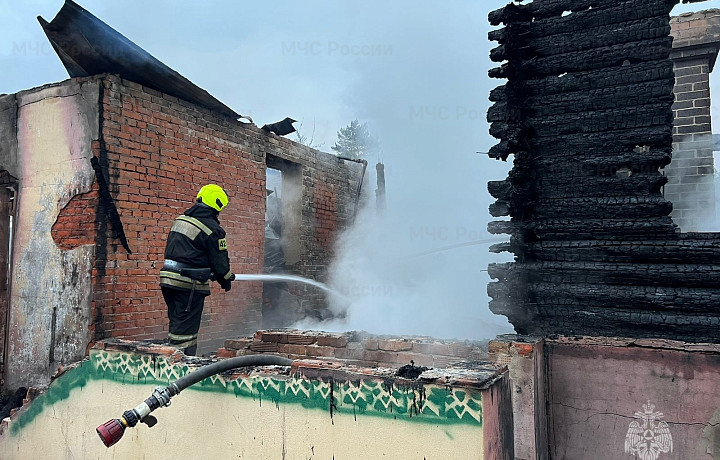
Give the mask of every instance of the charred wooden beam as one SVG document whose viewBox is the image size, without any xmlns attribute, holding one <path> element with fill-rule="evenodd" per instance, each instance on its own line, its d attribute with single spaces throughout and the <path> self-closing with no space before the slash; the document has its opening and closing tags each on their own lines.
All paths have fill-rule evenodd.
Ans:
<svg viewBox="0 0 720 460">
<path fill-rule="evenodd" d="M 661 196 L 666 179 L 659 170 L 670 162 L 672 149 L 672 89 L 674 84 L 668 15 L 676 0 L 538 0 L 525 4 L 512 4 L 489 15 L 490 23 L 506 25 L 488 35 L 500 45 L 490 52 L 493 60 L 506 63 L 488 73 L 492 76 L 509 80 L 489 94 L 493 104 L 487 113 L 491 134 L 499 140 L 488 156 L 503 160 L 514 154 L 514 164 L 506 180 L 489 182 L 487 191 L 498 200 L 489 207 L 492 216 L 509 216 L 511 220 L 490 222 L 489 232 L 509 234 L 509 242 L 493 245 L 491 252 L 511 252 L 516 257 L 512 263 L 489 266 L 489 275 L 497 281 L 488 284 L 491 311 L 506 315 L 519 333 L 548 334 L 601 334 L 720 341 L 720 280 L 713 276 L 720 268 L 720 235 L 681 235 L 669 216 L 673 205 Z"/>
<path fill-rule="evenodd" d="M 678 266 L 699 264 L 714 265 L 720 264 L 720 247 L 717 243 L 720 238 L 719 234 L 702 234 L 705 238 L 689 238 L 686 234 L 680 235 L 676 234 L 674 238 L 660 239 L 652 238 L 649 234 L 647 239 L 638 241 L 608 240 L 541 241 L 523 246 L 525 251 L 538 260 L 568 262 L 583 261 L 597 263 L 609 262 L 614 263 L 661 263 L 674 264 Z"/>
<path fill-rule="evenodd" d="M 668 59 L 672 41 L 672 37 L 664 37 L 650 40 L 606 46 L 588 51 L 579 51 L 531 59 L 521 62 L 519 66 L 514 66 L 509 63 L 489 70 L 488 75 L 493 78 L 511 78 L 529 74 L 535 74 L 539 76 L 558 76 L 568 72 L 579 72 L 610 67 L 618 67 L 635 63 L 658 61 Z"/>
<path fill-rule="evenodd" d="M 583 92 L 607 88 L 614 88 L 624 85 L 630 85 L 658 81 L 674 83 L 673 63 L 669 61 L 640 63 L 630 66 L 613 67 L 585 72 L 568 73 L 562 76 L 552 76 L 538 77 L 523 82 L 524 88 L 528 95 L 544 96 L 570 94 L 576 92 Z M 507 85 L 502 85 L 490 92 L 490 101 L 503 101 L 510 97 L 514 97 L 514 89 Z"/>
</svg>

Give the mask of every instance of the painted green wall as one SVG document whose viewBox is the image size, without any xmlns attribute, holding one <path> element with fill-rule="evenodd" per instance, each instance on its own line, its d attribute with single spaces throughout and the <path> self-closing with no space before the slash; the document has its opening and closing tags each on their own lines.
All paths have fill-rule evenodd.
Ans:
<svg viewBox="0 0 720 460">
<path fill-rule="evenodd" d="M 88 359 L 56 380 L 49 389 L 15 415 L 0 439 L 0 458 L 94 458 L 137 458 L 139 448 L 147 458 L 166 458 L 170 452 L 183 458 L 380 458 L 482 458 L 482 416 L 480 392 L 434 385 L 407 387 L 374 378 L 351 381 L 318 380 L 275 373 L 258 373 L 232 380 L 217 376 L 206 379 L 174 398 L 171 406 L 154 412 L 160 423 L 151 429 L 143 425 L 128 430 L 116 447 L 105 449 L 95 432 L 95 427 L 133 407 L 150 395 L 155 386 L 168 384 L 189 372 L 187 365 L 172 365 L 166 358 L 152 355 L 100 350 L 93 350 Z M 62 449 L 34 457 L 38 443 L 50 441 Z"/>
</svg>

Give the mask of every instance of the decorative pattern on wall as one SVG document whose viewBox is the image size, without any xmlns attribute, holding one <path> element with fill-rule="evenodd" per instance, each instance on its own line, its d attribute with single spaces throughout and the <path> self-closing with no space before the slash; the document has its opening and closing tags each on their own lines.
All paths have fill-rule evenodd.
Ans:
<svg viewBox="0 0 720 460">
<path fill-rule="evenodd" d="M 482 426 L 481 391 L 433 385 L 404 385 L 389 379 L 369 378 L 351 381 L 322 380 L 309 380 L 298 375 L 294 376 L 255 374 L 234 379 L 226 379 L 218 374 L 202 381 L 189 389 L 234 395 L 238 397 L 255 399 L 260 404 L 267 402 L 275 404 L 298 404 L 306 409 L 327 411 L 330 417 L 337 413 L 352 414 L 356 418 L 363 416 L 389 417 L 398 420 L 442 425 L 459 424 Z M 39 396 L 30 406 L 11 426 L 11 434 L 17 434 L 20 429 L 56 402 L 68 398 L 72 390 L 83 387 L 93 380 L 109 380 L 128 385 L 166 385 L 193 370 L 186 365 L 169 363 L 165 358 L 157 356 L 101 350 L 92 350 L 89 359 L 67 372 L 53 383 L 46 393 Z"/>
</svg>

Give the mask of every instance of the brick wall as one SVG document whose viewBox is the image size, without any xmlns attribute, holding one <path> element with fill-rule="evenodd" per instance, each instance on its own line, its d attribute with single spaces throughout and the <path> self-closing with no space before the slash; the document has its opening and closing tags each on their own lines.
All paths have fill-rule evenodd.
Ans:
<svg viewBox="0 0 720 460">
<path fill-rule="evenodd" d="M 340 160 L 336 156 L 320 152 L 284 139 L 280 139 L 290 148 L 279 152 L 279 156 L 294 163 L 302 165 L 302 185 L 300 239 L 303 252 L 300 263 L 295 265 L 295 274 L 321 281 L 326 283 L 328 276 L 328 264 L 334 257 L 334 243 L 338 233 L 351 224 L 354 211 L 354 204 L 357 185 L 362 169 L 360 164 Z M 306 300 L 305 307 L 312 309 L 321 309 L 326 306 L 324 294 L 317 289 L 303 284 L 292 286 L 293 293 L 299 295 Z"/>
<path fill-rule="evenodd" d="M 351 200 L 350 179 L 354 172 L 334 156 L 313 150 L 186 102 L 114 76 L 102 76 L 101 140 L 93 146 L 107 180 L 132 254 L 128 254 L 119 242 L 119 225 L 107 224 L 110 210 L 101 211 L 94 272 L 93 310 L 95 339 L 110 337 L 142 339 L 165 337 L 167 331 L 166 308 L 159 289 L 157 274 L 162 264 L 165 241 L 172 220 L 191 205 L 198 190 L 205 183 L 218 183 L 226 190 L 231 202 L 219 217 L 227 235 L 232 270 L 237 273 L 261 273 L 263 266 L 266 157 L 271 155 L 299 166 L 302 173 L 303 199 L 301 230 L 301 262 L 296 267 L 297 274 L 323 280 L 332 251 L 334 233 L 349 222 L 348 207 L 342 204 Z M 228 294 L 214 285 L 212 295 L 207 299 L 200 331 L 200 351 L 215 348 L 227 338 L 257 330 L 261 320 L 261 282 L 236 282 Z M 322 294 L 301 288 L 314 306 L 321 306 Z"/>
<path fill-rule="evenodd" d="M 81 245 L 94 244 L 98 229 L 96 221 L 96 212 L 99 201 L 99 190 L 97 182 L 95 182 L 91 191 L 86 193 L 75 195 L 61 211 L 57 219 L 51 228 L 51 234 L 54 242 L 60 249 L 67 250 L 73 249 Z"/>
<path fill-rule="evenodd" d="M 720 43 L 720 10 L 709 10 L 672 18 L 671 29 L 674 40 L 672 57 L 675 74 L 675 101 L 673 105 L 674 121 L 672 162 L 664 169 L 669 182 L 664 189 L 664 196 L 673 203 L 672 219 L 685 231 L 699 231 L 716 230 L 708 226 L 715 220 L 715 197 L 713 147 L 710 105 L 711 107 L 709 78 L 714 66 Z"/>
<path fill-rule="evenodd" d="M 425 337 L 398 337 L 376 336 L 361 332 L 333 333 L 293 330 L 259 330 L 251 337 L 229 339 L 218 351 L 218 357 L 230 357 L 257 354 L 274 354 L 293 359 L 320 358 L 338 359 L 357 366 L 398 368 L 413 362 L 415 366 L 423 366 L 431 368 L 446 368 L 457 362 L 486 360 L 488 356 L 486 344 L 478 342 L 470 342 L 442 341 Z"/>
</svg>

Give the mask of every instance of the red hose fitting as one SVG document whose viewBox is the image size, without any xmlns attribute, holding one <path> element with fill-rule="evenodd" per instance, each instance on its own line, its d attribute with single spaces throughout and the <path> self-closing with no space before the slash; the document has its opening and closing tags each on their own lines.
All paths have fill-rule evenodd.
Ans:
<svg viewBox="0 0 720 460">
<path fill-rule="evenodd" d="M 96 428 L 96 431 L 107 448 L 110 447 L 119 441 L 123 436 L 125 428 L 124 424 L 118 419 L 112 419 Z"/>
</svg>

